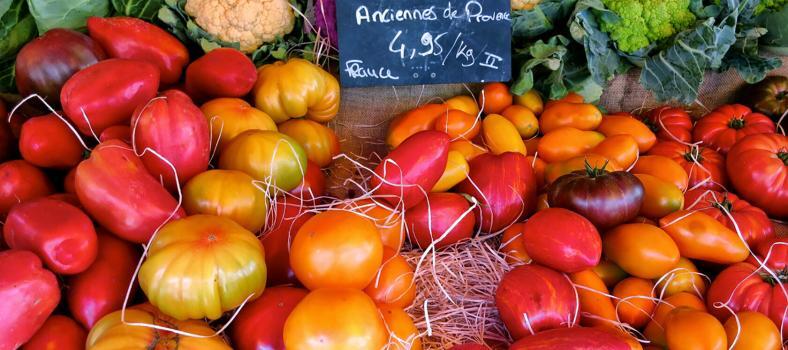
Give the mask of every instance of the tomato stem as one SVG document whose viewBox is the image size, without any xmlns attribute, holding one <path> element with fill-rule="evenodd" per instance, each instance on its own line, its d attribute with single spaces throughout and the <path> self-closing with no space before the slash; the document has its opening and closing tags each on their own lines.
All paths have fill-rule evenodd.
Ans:
<svg viewBox="0 0 788 350">
<path fill-rule="evenodd" d="M 606 170 L 605 169 L 609 162 L 607 159 L 601 168 L 593 167 L 592 167 L 588 161 L 588 159 L 584 159 L 585 165 L 585 169 L 589 177 L 594 178 L 605 174 Z"/>
<path fill-rule="evenodd" d="M 745 127 L 745 122 L 744 118 L 732 118 L 729 122 L 728 126 L 733 129 L 739 130 Z"/>
<path fill-rule="evenodd" d="M 702 154 L 699 147 L 693 146 L 695 147 L 691 147 L 689 151 L 684 154 L 684 158 L 689 162 L 691 162 L 702 163 L 703 159 Z"/>
<path fill-rule="evenodd" d="M 777 156 L 779 159 L 783 161 L 784 165 L 787 165 L 788 167 L 788 152 L 784 151 L 780 151 L 782 152 L 778 152 Z"/>
</svg>

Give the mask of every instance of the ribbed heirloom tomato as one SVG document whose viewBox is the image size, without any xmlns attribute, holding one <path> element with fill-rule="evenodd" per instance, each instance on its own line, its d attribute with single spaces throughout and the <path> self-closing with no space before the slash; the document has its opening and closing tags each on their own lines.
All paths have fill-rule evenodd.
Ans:
<svg viewBox="0 0 788 350">
<path fill-rule="evenodd" d="M 450 107 L 444 104 L 424 104 L 408 111 L 392 119 L 387 132 L 386 141 L 387 145 L 392 149 L 398 146 L 404 141 L 415 134 L 419 132 L 433 129 L 438 118 L 445 115 L 449 112 Z"/>
<path fill-rule="evenodd" d="M 219 161 L 219 167 L 223 169 L 239 170 L 244 172 L 261 182 L 264 187 L 271 185 L 284 191 L 288 191 L 298 186 L 303 179 L 307 164 L 306 152 L 295 140 L 288 136 L 275 131 L 253 130 L 247 130 L 234 138 L 222 152 Z"/>
<path fill-rule="evenodd" d="M 640 119 L 656 134 L 658 139 L 662 140 L 679 141 L 687 143 L 691 142 L 692 138 L 692 130 L 693 124 L 690 116 L 684 109 L 667 106 L 663 106 L 650 111 Z"/>
<path fill-rule="evenodd" d="M 188 214 L 208 214 L 226 217 L 231 219 L 251 232 L 258 232 L 265 224 L 268 205 L 268 200 L 264 192 L 253 184 L 254 179 L 245 173 L 234 170 L 221 170 L 217 169 L 207 171 L 199 174 L 186 183 L 183 189 L 183 206 Z"/>
<path fill-rule="evenodd" d="M 317 122 L 305 119 L 292 119 L 278 125 L 278 128 L 281 133 L 289 136 L 298 142 L 304 149 L 308 159 L 322 168 L 328 166 L 339 152 L 340 148 L 339 140 L 333 130 Z"/>
<path fill-rule="evenodd" d="M 774 236 L 774 232 L 773 225 L 764 211 L 754 206 L 732 193 L 728 192 L 724 193 L 710 190 L 696 189 L 687 192 L 685 195 L 685 203 L 687 210 L 697 210 L 706 214 L 714 218 L 725 225 L 732 230 L 738 229 L 748 244 L 755 245 Z"/>
<path fill-rule="evenodd" d="M 709 148 L 692 146 L 685 145 L 675 141 L 659 141 L 648 153 L 648 155 L 658 155 L 667 157 L 672 159 L 681 165 L 687 173 L 689 178 L 688 183 L 689 188 L 703 188 L 717 190 L 722 190 L 727 184 L 727 174 L 725 170 L 725 158 L 719 153 Z"/>
<path fill-rule="evenodd" d="M 736 192 L 743 198 L 762 209 L 771 216 L 778 218 L 788 217 L 788 168 L 788 137 L 778 134 L 753 134 L 742 139 L 729 151 L 727 159 L 727 169 Z"/>
<path fill-rule="evenodd" d="M 273 120 L 265 113 L 239 98 L 217 98 L 204 103 L 200 108 L 205 117 L 209 121 L 212 141 L 212 145 L 217 148 L 220 152 L 238 135 L 247 130 L 262 130 L 277 131 L 277 127 Z"/>
<path fill-rule="evenodd" d="M 269 114 L 278 124 L 292 118 L 303 117 L 320 122 L 327 122 L 334 118 L 339 110 L 340 98 L 339 83 L 335 77 L 318 66 L 306 60 L 298 58 L 294 58 L 286 61 L 279 61 L 261 66 L 258 70 L 257 80 L 252 92 L 256 107 Z"/>
<path fill-rule="evenodd" d="M 775 123 L 765 115 L 758 113 L 753 113 L 748 107 L 738 104 L 732 105 L 724 105 L 719 107 L 699 120 L 693 130 L 693 141 L 697 142 L 701 142 L 706 146 L 716 150 L 724 154 L 728 152 L 733 145 L 739 140 L 750 134 L 767 133 L 773 133 L 775 130 Z"/>
</svg>

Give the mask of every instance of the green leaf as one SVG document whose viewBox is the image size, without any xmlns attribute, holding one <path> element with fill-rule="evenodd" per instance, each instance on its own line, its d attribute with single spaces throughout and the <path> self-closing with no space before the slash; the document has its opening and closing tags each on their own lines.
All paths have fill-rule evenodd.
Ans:
<svg viewBox="0 0 788 350">
<path fill-rule="evenodd" d="M 512 34 L 515 39 L 531 39 L 548 32 L 552 30 L 556 27 L 562 27 L 566 18 L 571 11 L 577 0 L 544 0 L 531 10 L 520 10 L 511 12 L 512 30 Z"/>
<path fill-rule="evenodd" d="M 12 0 L 0 0 L 0 17 L 2 17 L 11 7 L 14 1 Z"/>
<path fill-rule="evenodd" d="M 739 51 L 733 53 L 726 56 L 724 62 L 724 69 L 735 68 L 744 81 L 751 84 L 756 83 L 764 79 L 768 72 L 781 66 L 782 62 L 778 57 L 763 57 L 756 55 L 749 55 Z"/>
<path fill-rule="evenodd" d="M 43 34 L 50 29 L 55 28 L 61 28 L 80 29 L 85 27 L 87 18 L 93 16 L 106 17 L 110 12 L 110 5 L 108 0 L 27 0 L 32 15 L 38 28 L 39 34 Z"/>
<path fill-rule="evenodd" d="M 112 6 L 118 14 L 125 16 L 135 17 L 151 21 L 156 17 L 157 13 L 161 7 L 162 1 L 160 0 L 111 0 Z"/>
<path fill-rule="evenodd" d="M 10 60 L 0 61 L 0 92 L 14 92 L 16 88 L 15 83 L 15 65 L 13 59 L 8 59 Z"/>
<path fill-rule="evenodd" d="M 36 31 L 35 23 L 32 17 L 27 10 L 27 6 L 24 0 L 15 0 L 0 18 L 0 59 L 12 57 L 26 43 L 35 37 Z"/>
<path fill-rule="evenodd" d="M 761 40 L 765 50 L 771 52 L 781 55 L 788 55 L 788 24 L 788 6 L 784 6 L 780 11 L 772 12 L 766 12 L 757 18 L 758 25 L 767 29 L 767 32 Z"/>
<path fill-rule="evenodd" d="M 605 85 L 617 75 L 627 72 L 631 66 L 621 55 L 619 51 L 614 48 L 614 44 L 609 35 L 601 30 L 597 21 L 597 17 L 608 16 L 608 21 L 617 21 L 618 17 L 612 12 L 606 9 L 600 0 L 582 0 L 577 4 L 570 26 L 570 31 L 574 39 L 583 44 L 589 72 L 598 85 Z"/>
</svg>

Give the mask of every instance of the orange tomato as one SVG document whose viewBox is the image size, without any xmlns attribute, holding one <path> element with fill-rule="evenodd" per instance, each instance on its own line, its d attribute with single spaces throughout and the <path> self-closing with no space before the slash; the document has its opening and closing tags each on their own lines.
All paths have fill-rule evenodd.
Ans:
<svg viewBox="0 0 788 350">
<path fill-rule="evenodd" d="M 327 287 L 364 289 L 373 279 L 382 263 L 383 247 L 379 234 L 373 222 L 353 212 L 341 210 L 330 210 L 316 215 L 310 219 L 301 227 L 293 240 L 290 252 L 291 267 L 298 279 L 310 290 Z"/>
<path fill-rule="evenodd" d="M 648 155 L 644 156 L 640 156 L 630 172 L 634 174 L 646 174 L 654 176 L 664 181 L 674 184 L 683 192 L 687 190 L 688 184 L 688 175 L 682 166 L 672 159 L 667 157 L 656 155 Z"/>
<path fill-rule="evenodd" d="M 524 139 L 523 141 L 526 146 L 527 154 L 528 156 L 532 156 L 536 154 L 538 148 L 538 144 L 541 139 L 541 137 L 530 137 L 532 138 Z"/>
<path fill-rule="evenodd" d="M 361 199 L 347 202 L 340 206 L 341 209 L 351 210 L 373 221 L 381 238 L 383 245 L 392 249 L 398 253 L 401 249 L 404 239 L 402 218 L 403 214 L 389 207 L 387 202 L 370 199 Z"/>
<path fill-rule="evenodd" d="M 613 262 L 607 260 L 603 260 L 596 266 L 592 268 L 597 275 L 604 281 L 605 285 L 609 287 L 613 287 L 619 282 L 628 276 L 626 272 Z"/>
<path fill-rule="evenodd" d="M 603 118 L 597 129 L 597 131 L 608 137 L 616 135 L 630 135 L 636 140 L 640 153 L 647 152 L 656 142 L 656 136 L 646 124 L 636 119 L 629 113 L 616 113 L 618 114 L 608 115 Z"/>
<path fill-rule="evenodd" d="M 421 340 L 419 337 L 419 332 L 412 318 L 401 308 L 384 305 L 380 305 L 379 309 L 389 332 L 389 343 L 384 350 L 422 350 Z"/>
<path fill-rule="evenodd" d="M 638 146 L 634 138 L 628 135 L 614 135 L 606 138 L 600 143 L 589 151 L 590 154 L 598 154 L 614 162 L 621 167 L 625 169 L 629 168 L 638 158 Z"/>
<path fill-rule="evenodd" d="M 528 163 L 532 165 L 534 174 L 537 184 L 537 189 L 540 190 L 544 187 L 545 183 L 545 171 L 547 164 L 543 160 L 539 158 L 535 158 L 534 156 L 527 156 L 526 159 Z"/>
<path fill-rule="evenodd" d="M 510 264 L 527 263 L 532 260 L 526 253 L 522 237 L 523 233 L 523 223 L 515 223 L 504 231 L 499 249 L 504 254 L 506 261 Z"/>
<path fill-rule="evenodd" d="M 213 145 L 218 144 L 218 150 L 222 151 L 233 138 L 243 132 L 249 130 L 264 130 L 277 131 L 277 127 L 273 119 L 264 112 L 252 106 L 242 99 L 236 98 L 217 98 L 203 104 L 200 108 L 203 113 L 210 123 L 210 127 Z"/>
<path fill-rule="evenodd" d="M 609 231 L 603 238 L 603 250 L 608 259 L 615 263 L 629 274 L 637 277 L 649 279 L 660 277 L 675 267 L 679 260 L 680 256 L 678 247 L 667 233 L 659 228 L 648 224 L 623 224 Z"/>
<path fill-rule="evenodd" d="M 449 151 L 456 151 L 461 153 L 468 162 L 477 156 L 489 152 L 485 147 L 477 145 L 470 141 L 466 140 L 456 140 L 451 142 L 449 147 Z"/>
<path fill-rule="evenodd" d="M 520 153 L 524 155 L 527 153 L 525 145 L 516 128 L 509 120 L 498 114 L 490 114 L 483 120 L 482 129 L 482 134 L 485 144 L 493 154 L 497 155 L 508 152 L 513 152 Z"/>
<path fill-rule="evenodd" d="M 653 299 L 653 289 L 654 285 L 650 280 L 634 277 L 629 277 L 617 283 L 613 291 L 613 295 L 620 299 L 615 299 L 618 317 L 621 321 L 639 329 L 647 324 L 656 305 Z"/>
<path fill-rule="evenodd" d="M 703 277 L 698 274 L 698 270 L 691 260 L 682 257 L 677 265 L 668 273 L 660 278 L 657 288 L 657 295 L 661 297 L 668 297 L 681 292 L 686 292 L 695 294 L 701 297 L 705 295 L 706 287 L 706 282 Z"/>
<path fill-rule="evenodd" d="M 508 86 L 502 83 L 496 82 L 494 83 L 489 83 L 485 84 L 478 98 L 478 105 L 482 107 L 485 114 L 499 114 L 513 103 L 513 97 L 509 90 Z"/>
<path fill-rule="evenodd" d="M 368 286 L 363 290 L 378 304 L 389 305 L 397 307 L 405 308 L 411 305 L 416 296 L 416 292 L 414 280 L 414 270 L 403 257 L 390 248 L 385 247 L 383 254 L 383 262 L 376 276 Z"/>
<path fill-rule="evenodd" d="M 383 319 L 372 299 L 360 290 L 348 288 L 322 288 L 311 292 L 293 309 L 284 324 L 283 337 L 286 349 L 308 349 L 341 350 L 353 349 L 364 350 L 379 350 L 387 344 L 388 336 Z"/>
<path fill-rule="evenodd" d="M 260 231 L 266 220 L 268 200 L 264 192 L 256 187 L 253 183 L 253 178 L 245 173 L 233 170 L 222 170 L 216 169 L 201 173 L 189 180 L 183 188 L 183 207 L 189 215 L 202 214 L 208 214 L 226 217 L 234 221 L 253 233 Z"/>
<path fill-rule="evenodd" d="M 557 103 L 563 102 L 576 103 L 583 103 L 585 102 L 583 96 L 575 92 L 570 92 L 562 98 L 557 100 L 551 100 L 546 103 L 544 107 L 547 108 Z"/>
<path fill-rule="evenodd" d="M 660 227 L 666 231 L 677 245 L 682 255 L 688 258 L 706 261 L 721 264 L 729 264 L 744 261 L 750 253 L 747 246 L 733 230 L 703 212 L 679 210 L 659 220 Z"/>
<path fill-rule="evenodd" d="M 664 326 L 666 320 L 670 312 L 676 308 L 681 307 L 687 307 L 695 310 L 706 311 L 705 303 L 697 296 L 693 294 L 684 292 L 680 292 L 665 299 L 657 305 L 651 319 L 644 330 L 645 337 L 653 343 L 657 345 L 666 345 Z"/>
<path fill-rule="evenodd" d="M 543 105 L 543 101 L 538 91 L 532 89 L 522 95 L 514 95 L 514 103 L 527 108 L 537 115 L 542 113 L 544 107 Z"/>
<path fill-rule="evenodd" d="M 615 327 L 616 317 L 616 311 L 613 303 L 608 295 L 610 294 L 603 280 L 595 273 L 593 269 L 589 269 L 570 274 L 568 278 L 575 284 L 578 296 L 582 318 L 581 323 L 587 326 L 596 326 Z"/>
<path fill-rule="evenodd" d="M 592 131 L 585 131 L 571 127 L 561 127 L 550 132 L 544 135 L 538 143 L 538 155 L 548 163 L 564 161 L 584 154 L 596 146 L 604 140 L 604 136 L 600 133 Z"/>
<path fill-rule="evenodd" d="M 534 113 L 528 108 L 518 105 L 513 105 L 506 108 L 501 114 L 504 117 L 510 121 L 516 128 L 518 132 L 523 139 L 527 139 L 537 134 L 539 130 L 539 122 Z"/>
<path fill-rule="evenodd" d="M 306 119 L 291 119 L 279 125 L 279 131 L 284 134 L 289 136 L 294 139 L 303 147 L 306 152 L 308 160 L 313 162 L 322 168 L 328 166 L 336 155 L 340 153 L 340 144 L 337 136 L 332 129 L 314 121 Z"/>
<path fill-rule="evenodd" d="M 429 130 L 433 128 L 436 119 L 445 114 L 448 113 L 449 107 L 443 104 L 424 104 L 396 117 L 392 120 L 388 130 L 386 141 L 387 145 L 391 148 L 395 148 L 407 138 L 421 131 Z"/>
<path fill-rule="evenodd" d="M 461 152 L 452 150 L 448 152 L 447 164 L 445 170 L 436 184 L 432 189 L 431 192 L 444 192 L 449 190 L 456 185 L 466 179 L 469 172 L 469 165 Z"/>
<path fill-rule="evenodd" d="M 565 161 L 546 164 L 544 172 L 546 184 L 550 184 L 561 176 L 579 170 L 585 170 L 586 161 L 591 167 L 600 168 L 604 167 L 608 171 L 618 171 L 623 170 L 616 162 L 597 154 L 588 154 L 586 155 L 578 156 Z"/>
<path fill-rule="evenodd" d="M 550 208 L 549 202 L 548 202 L 546 193 L 543 193 L 537 197 L 537 206 L 536 210 L 539 211 L 549 208 Z"/>
<path fill-rule="evenodd" d="M 780 333 L 776 325 L 766 316 L 759 312 L 747 311 L 736 313 L 736 317 L 732 316 L 723 324 L 727 335 L 728 344 L 733 345 L 732 350 L 779 350 L 783 348 Z"/>
<path fill-rule="evenodd" d="M 587 131 L 596 129 L 600 124 L 602 120 L 602 114 L 597 107 L 591 104 L 581 103 L 557 102 L 547 106 L 540 116 L 539 125 L 540 130 L 546 134 L 559 128 L 564 127 L 573 127 L 577 129 Z"/>
<path fill-rule="evenodd" d="M 475 100 L 471 96 L 465 95 L 459 95 L 448 99 L 444 102 L 450 110 L 459 110 L 464 112 L 473 116 L 478 116 L 480 111 L 480 110 Z"/>
<path fill-rule="evenodd" d="M 481 121 L 474 115 L 472 115 L 460 110 L 449 110 L 448 112 L 439 116 L 434 123 L 434 130 L 445 132 L 453 139 L 465 139 L 470 140 L 476 137 L 481 129 Z"/>
<path fill-rule="evenodd" d="M 715 317 L 708 313 L 685 307 L 680 307 L 670 312 L 665 323 L 665 335 L 667 347 L 672 350 L 693 350 L 697 349 L 712 350 L 727 350 L 727 334 L 722 324 Z"/>
<path fill-rule="evenodd" d="M 644 188 L 643 202 L 639 211 L 639 215 L 649 218 L 657 219 L 676 211 L 683 209 L 684 203 L 684 195 L 679 188 L 672 184 L 654 176 L 646 174 L 634 174 L 640 181 Z"/>
</svg>

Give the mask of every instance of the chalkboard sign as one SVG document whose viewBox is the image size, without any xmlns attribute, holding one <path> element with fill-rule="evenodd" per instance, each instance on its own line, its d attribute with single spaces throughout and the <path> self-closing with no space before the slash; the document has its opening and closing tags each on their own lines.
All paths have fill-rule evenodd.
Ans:
<svg viewBox="0 0 788 350">
<path fill-rule="evenodd" d="M 511 47 L 510 0 L 336 0 L 339 41 L 340 79 L 343 86 L 350 87 L 389 85 L 407 85 L 472 82 L 507 81 L 511 79 Z"/>
</svg>

